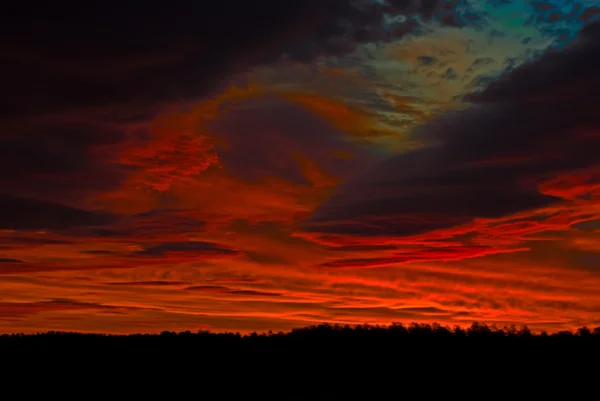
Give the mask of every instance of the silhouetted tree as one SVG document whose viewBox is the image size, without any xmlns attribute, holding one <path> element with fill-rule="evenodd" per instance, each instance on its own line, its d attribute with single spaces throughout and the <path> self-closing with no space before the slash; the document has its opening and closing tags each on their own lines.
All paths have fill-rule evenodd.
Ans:
<svg viewBox="0 0 600 401">
<path fill-rule="evenodd" d="M 451 329 L 438 324 L 409 324 L 394 323 L 389 326 L 359 325 L 355 327 L 323 324 L 293 330 L 288 333 L 212 333 L 203 329 L 195 333 L 188 331 L 179 333 L 164 331 L 158 335 L 137 334 L 125 336 L 50 332 L 33 335 L 14 334 L 0 336 L 0 362 L 15 371 L 28 371 L 31 367 L 52 365 L 54 370 L 68 376 L 85 372 L 92 378 L 90 371 L 104 367 L 113 378 L 139 375 L 150 383 L 159 382 L 169 375 L 176 377 L 192 376 L 190 384 L 199 380 L 207 386 L 225 378 L 231 384 L 220 388 L 222 399 L 240 399 L 232 395 L 237 391 L 249 400 L 248 392 L 260 383 L 272 383 L 262 389 L 281 387 L 291 389 L 302 399 L 321 399 L 314 394 L 345 394 L 347 400 L 357 399 L 353 386 L 363 383 L 372 391 L 385 387 L 384 382 L 409 384 L 426 378 L 435 384 L 434 378 L 453 378 L 455 383 L 468 382 L 479 383 L 497 379 L 496 388 L 506 389 L 507 383 L 517 383 L 520 377 L 541 376 L 552 382 L 567 382 L 572 375 L 594 373 L 597 365 L 588 363 L 600 359 L 600 329 L 579 328 L 576 332 L 564 331 L 552 334 L 531 332 L 527 327 L 512 327 L 501 329 L 476 322 L 466 329 L 457 326 Z M 299 383 L 297 377 L 309 376 Z"/>
</svg>

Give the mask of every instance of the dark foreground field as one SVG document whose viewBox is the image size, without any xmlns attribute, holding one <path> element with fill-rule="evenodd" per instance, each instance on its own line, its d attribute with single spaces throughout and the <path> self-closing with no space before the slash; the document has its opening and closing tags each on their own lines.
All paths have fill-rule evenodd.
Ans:
<svg viewBox="0 0 600 401">
<path fill-rule="evenodd" d="M 147 399 L 191 397 L 195 399 L 226 400 L 249 399 L 311 400 L 437 398 L 441 395 L 447 398 L 528 398 L 533 397 L 572 398 L 579 394 L 594 398 L 600 383 L 600 329 L 534 335 L 528 329 L 499 330 L 476 324 L 466 330 L 414 324 L 410 326 L 394 325 L 387 328 L 364 326 L 353 328 L 322 325 L 286 333 L 242 336 L 235 334 L 214 334 L 206 332 L 163 333 L 159 335 L 111 336 L 53 332 L 36 335 L 5 335 L 0 337 L 0 359 L 4 390 L 16 386 L 22 397 L 75 396 L 82 399 L 110 398 L 121 399 Z"/>
</svg>

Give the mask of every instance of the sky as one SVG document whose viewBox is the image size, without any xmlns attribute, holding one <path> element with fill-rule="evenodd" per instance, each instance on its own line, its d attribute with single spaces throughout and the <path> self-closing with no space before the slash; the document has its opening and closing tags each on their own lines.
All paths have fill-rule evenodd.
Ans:
<svg viewBox="0 0 600 401">
<path fill-rule="evenodd" d="M 200 330 L 242 332 L 287 330 L 326 322 L 344 324 L 435 323 L 466 326 L 475 321 L 553 331 L 600 325 L 600 115 L 597 108 L 600 85 L 600 9 L 594 0 L 380 0 L 224 0 L 209 2 L 148 1 L 142 6 L 63 2 L 32 9 L 13 3 L 0 18 L 0 87 L 0 332 L 72 331 L 118 333 Z"/>
</svg>

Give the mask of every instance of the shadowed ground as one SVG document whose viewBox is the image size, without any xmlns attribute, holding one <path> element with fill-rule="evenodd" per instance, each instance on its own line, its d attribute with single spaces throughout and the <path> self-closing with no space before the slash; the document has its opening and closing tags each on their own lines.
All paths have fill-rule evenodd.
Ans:
<svg viewBox="0 0 600 401">
<path fill-rule="evenodd" d="M 156 397 L 161 394 L 168 398 L 193 396 L 202 399 L 266 399 L 315 400 L 405 398 L 417 393 L 428 399 L 438 392 L 450 396 L 478 397 L 479 393 L 522 395 L 564 394 L 569 397 L 593 385 L 599 372 L 597 362 L 600 355 L 600 328 L 550 334 L 534 334 L 526 328 L 496 328 L 475 324 L 466 330 L 415 324 L 407 326 L 395 324 L 388 327 L 359 326 L 355 328 L 321 325 L 284 333 L 241 336 L 231 333 L 192 332 L 120 336 L 52 332 L 36 335 L 7 335 L 0 337 L 0 357 L 5 368 L 7 386 L 18 383 L 21 390 L 36 395 L 72 395 L 86 399 L 92 393 L 118 399 Z"/>
</svg>

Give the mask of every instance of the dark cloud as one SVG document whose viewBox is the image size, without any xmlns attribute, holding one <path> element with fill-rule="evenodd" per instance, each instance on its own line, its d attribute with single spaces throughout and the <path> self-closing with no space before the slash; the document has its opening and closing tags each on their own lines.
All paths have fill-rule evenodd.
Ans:
<svg viewBox="0 0 600 401">
<path fill-rule="evenodd" d="M 254 278 L 246 277 L 226 277 L 222 278 L 208 279 L 206 281 L 211 283 L 224 284 L 252 284 L 261 283 L 262 281 Z"/>
<path fill-rule="evenodd" d="M 181 233 L 191 233 L 196 234 L 205 231 L 205 222 L 194 217 L 197 212 L 196 210 L 178 209 L 180 210 L 170 209 L 157 209 L 135 215 L 129 224 L 122 227 L 119 235 L 139 237 L 159 237 L 168 233 L 172 234 L 176 232 Z"/>
<path fill-rule="evenodd" d="M 342 177 L 358 169 L 366 161 L 373 158 L 373 152 L 366 145 L 361 147 L 347 140 L 347 135 L 333 127 L 329 122 L 300 106 L 276 98 L 262 97 L 241 103 L 225 116 L 207 124 L 208 129 L 215 135 L 226 140 L 226 145 L 218 149 L 219 156 L 225 168 L 231 171 L 235 176 L 245 180 L 255 182 L 267 176 L 277 176 L 294 183 L 307 185 L 311 183 L 305 176 L 299 156 L 308 158 L 327 173 L 338 177 Z M 335 157 L 335 152 L 343 151 L 352 154 L 354 158 Z"/>
<path fill-rule="evenodd" d="M 60 204 L 29 199 L 17 198 L 0 194 L 0 228 L 4 229 L 29 230 L 45 229 L 52 230 L 62 230 L 84 226 L 100 226 L 109 224 L 115 221 L 115 216 L 103 213 L 84 210 L 66 206 Z"/>
<path fill-rule="evenodd" d="M 89 310 L 103 310 L 107 311 L 118 310 L 119 308 L 115 306 L 75 301 L 75 300 L 61 298 L 38 302 L 14 302 L 0 302 L 0 317 L 5 318 L 11 318 L 20 319 L 28 316 L 46 312 L 68 311 Z"/>
<path fill-rule="evenodd" d="M 418 60 L 421 65 L 428 66 L 432 65 L 438 60 L 434 57 L 428 56 L 420 56 L 419 55 Z"/>
<path fill-rule="evenodd" d="M 16 259 L 8 258 L 0 258 L 0 263 L 25 263 L 24 261 Z"/>
<path fill-rule="evenodd" d="M 251 251 L 245 251 L 245 256 L 251 261 L 263 265 L 287 265 L 291 262 L 286 258 L 280 255 L 272 253 L 268 253 Z"/>
<path fill-rule="evenodd" d="M 591 20 L 598 19 L 600 16 L 600 7 L 596 6 L 592 6 L 584 11 L 581 15 L 580 18 L 581 20 L 586 22 Z"/>
<path fill-rule="evenodd" d="M 472 95 L 467 99 L 477 103 L 524 102 L 531 105 L 536 103 L 547 102 L 548 106 L 555 106 L 553 102 L 565 102 L 574 97 L 583 106 L 583 101 L 588 99 L 595 94 L 600 77 L 595 74 L 600 58 L 598 51 L 600 47 L 600 23 L 595 23 L 585 26 L 580 32 L 578 41 L 559 52 L 548 52 L 536 62 L 524 64 L 496 82 L 490 84 L 483 92 Z M 573 107 L 569 107 L 570 112 L 584 112 Z"/>
<path fill-rule="evenodd" d="M 231 290 L 227 287 L 223 286 L 204 285 L 200 286 L 191 286 L 186 288 L 186 290 L 191 291 L 198 292 L 219 293 L 226 293 L 230 291 Z"/>
<path fill-rule="evenodd" d="M 380 251 L 384 251 L 397 250 L 399 246 L 395 245 L 349 245 L 345 246 L 337 246 L 329 247 L 328 249 L 333 251 L 348 252 L 366 252 L 373 251 L 375 252 Z"/>
<path fill-rule="evenodd" d="M 106 250 L 83 250 L 85 251 L 81 251 L 81 253 L 89 255 L 115 255 L 116 253 L 112 251 Z"/>
<path fill-rule="evenodd" d="M 584 230 L 588 230 L 593 231 L 600 230 L 600 220 L 590 220 L 592 221 L 587 221 L 573 225 L 572 227 L 577 229 Z"/>
<path fill-rule="evenodd" d="M 234 74 L 284 56 L 299 61 L 311 61 L 320 56 L 342 55 L 352 51 L 358 43 L 389 40 L 412 31 L 417 24 L 414 18 L 404 18 L 389 24 L 386 16 L 403 15 L 445 19 L 444 15 L 460 8 L 464 2 L 422 1 L 402 0 L 383 5 L 366 0 L 317 0 L 287 1 L 271 0 L 199 2 L 175 1 L 168 4 L 153 0 L 140 5 L 112 4 L 93 6 L 71 1 L 31 8 L 15 2 L 4 8 L 0 20 L 0 36 L 3 50 L 0 54 L 0 131 L 0 186 L 12 195 L 62 203 L 77 206 L 97 192 L 116 188 L 134 167 L 115 160 L 123 146 L 142 143 L 149 135 L 143 128 L 128 126 L 148 121 L 166 106 L 181 100 L 204 98 L 225 85 Z"/>
<path fill-rule="evenodd" d="M 105 228 L 98 228 L 96 229 L 90 230 L 92 235 L 105 238 L 122 236 L 124 234 L 116 230 Z"/>
<path fill-rule="evenodd" d="M 552 192 L 540 193 L 539 184 L 564 172 L 595 166 L 600 162 L 600 121 L 596 107 L 600 81 L 597 71 L 600 67 L 600 23 L 587 26 L 581 33 L 580 40 L 560 53 L 549 53 L 535 62 L 521 66 L 470 99 L 476 104 L 470 109 L 449 114 L 422 128 L 417 134 L 427 146 L 419 150 L 394 157 L 341 187 L 337 193 L 320 207 L 306 225 L 308 231 L 324 233 L 342 233 L 362 235 L 412 235 L 469 222 L 478 217 L 497 217 L 544 206 L 559 200 Z"/>
<path fill-rule="evenodd" d="M 164 256 L 169 253 L 188 253 L 214 255 L 238 255 L 239 252 L 222 246 L 222 245 L 209 242 L 195 241 L 189 242 L 169 242 L 151 246 L 141 251 L 136 252 L 135 255 L 143 256 L 158 257 Z"/>
<path fill-rule="evenodd" d="M 182 209 L 177 210 L 173 209 L 156 209 L 141 213 L 121 219 L 111 228 L 101 227 L 99 228 L 95 227 L 80 231 L 82 235 L 104 239 L 134 238 L 139 241 L 155 240 L 163 239 L 171 235 L 185 234 L 196 235 L 205 231 L 205 222 L 194 217 L 197 212 L 196 210 Z"/>
<path fill-rule="evenodd" d="M 2 85 L 6 101 L 2 102 L 3 115 L 55 110 L 65 107 L 95 106 L 114 102 L 189 97 L 203 93 L 226 75 L 285 54 L 296 60 L 311 60 L 320 55 L 339 55 L 352 51 L 358 42 L 382 40 L 407 32 L 406 28 L 384 29 L 384 14 L 418 14 L 427 19 L 452 11 L 454 5 L 441 1 L 393 1 L 387 6 L 364 0 L 308 0 L 283 2 L 276 0 L 225 0 L 216 2 L 202 3 L 175 1 L 168 4 L 150 0 L 142 5 L 90 6 L 73 1 L 31 8 L 14 3 L 4 9 L 0 24 L 3 43 L 7 49 L 2 55 Z"/>
<path fill-rule="evenodd" d="M 26 237 L 14 235 L 10 235 L 1 239 L 1 243 L 4 245 L 8 245 L 11 247 L 22 245 L 20 246 L 25 246 L 52 245 L 66 245 L 74 243 L 68 240 L 52 238 L 44 238 Z"/>
<path fill-rule="evenodd" d="M 104 284 L 111 286 L 136 287 L 162 287 L 179 286 L 189 284 L 182 281 L 164 281 L 134 281 L 112 282 L 108 282 Z"/>
<path fill-rule="evenodd" d="M 186 288 L 186 290 L 196 292 L 212 293 L 225 294 L 256 297 L 278 297 L 282 295 L 281 293 L 271 292 L 258 291 L 254 290 L 240 290 L 232 289 L 228 287 L 224 286 L 206 285 L 200 286 L 191 286 Z"/>
<path fill-rule="evenodd" d="M 234 290 L 229 293 L 233 294 L 240 295 L 259 296 L 276 297 L 283 295 L 280 293 L 269 292 L 250 290 Z"/>
<path fill-rule="evenodd" d="M 388 257 L 362 258 L 343 258 L 320 264 L 316 267 L 333 269 L 352 268 L 370 268 L 383 267 L 408 263 L 435 261 L 452 261 L 478 257 L 494 254 L 502 253 L 502 251 L 498 251 L 482 246 L 459 246 L 455 244 L 454 246 L 440 247 L 417 247 L 414 250 L 406 249 L 402 252 L 396 253 Z"/>
<path fill-rule="evenodd" d="M 84 123 L 75 118 L 57 118 L 38 118 L 34 117 L 30 120 L 0 121 L 0 186 L 14 195 L 55 201 L 66 198 L 71 202 L 76 202 L 91 192 L 96 192 L 116 187 L 131 168 L 114 162 L 114 156 L 120 143 L 126 139 L 123 129 L 101 122 L 89 121 Z"/>
</svg>

